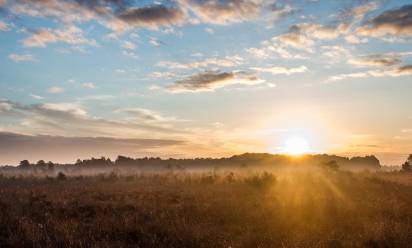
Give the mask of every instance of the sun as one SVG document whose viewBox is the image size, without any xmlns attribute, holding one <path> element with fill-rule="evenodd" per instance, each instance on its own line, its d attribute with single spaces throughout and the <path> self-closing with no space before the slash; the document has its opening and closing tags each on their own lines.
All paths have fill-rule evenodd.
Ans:
<svg viewBox="0 0 412 248">
<path fill-rule="evenodd" d="M 310 148 L 308 143 L 307 140 L 299 136 L 294 136 L 287 138 L 284 145 L 284 152 L 291 155 L 301 155 L 307 153 L 308 153 Z"/>
</svg>

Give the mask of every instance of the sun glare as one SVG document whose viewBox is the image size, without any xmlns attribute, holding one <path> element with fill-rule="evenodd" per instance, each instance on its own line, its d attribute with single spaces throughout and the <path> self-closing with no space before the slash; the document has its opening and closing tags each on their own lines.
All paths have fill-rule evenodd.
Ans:
<svg viewBox="0 0 412 248">
<path fill-rule="evenodd" d="M 301 155 L 306 153 L 309 152 L 309 145 L 307 141 L 303 138 L 298 136 L 292 136 L 294 137 L 289 137 L 286 141 L 284 145 L 284 152 L 291 155 Z"/>
</svg>

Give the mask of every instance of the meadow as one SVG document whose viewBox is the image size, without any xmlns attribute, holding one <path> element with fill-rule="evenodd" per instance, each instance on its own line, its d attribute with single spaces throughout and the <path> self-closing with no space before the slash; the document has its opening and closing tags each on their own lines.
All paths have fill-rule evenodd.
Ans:
<svg viewBox="0 0 412 248">
<path fill-rule="evenodd" d="M 379 173 L 354 173 L 335 170 L 314 168 L 307 170 L 292 170 L 272 172 L 255 171 L 251 172 L 183 172 L 149 173 L 119 176 L 113 173 L 93 176 L 66 176 L 62 174 L 56 177 L 0 177 L 0 247 L 287 247 L 410 247 L 412 239 L 412 173 L 391 172 Z"/>
</svg>

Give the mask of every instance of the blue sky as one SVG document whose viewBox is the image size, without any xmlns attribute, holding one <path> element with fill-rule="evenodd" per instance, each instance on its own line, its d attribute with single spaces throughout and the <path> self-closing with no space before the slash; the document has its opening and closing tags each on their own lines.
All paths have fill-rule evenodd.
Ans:
<svg viewBox="0 0 412 248">
<path fill-rule="evenodd" d="M 44 158 L 50 145 L 45 140 L 54 136 L 65 141 L 74 152 L 67 152 L 67 147 L 57 146 L 50 158 L 60 162 L 73 161 L 78 157 L 127 155 L 168 157 L 223 156 L 244 152 L 284 152 L 285 142 L 291 137 L 299 136 L 309 144 L 310 152 L 352 155 L 375 154 L 386 164 L 400 163 L 412 150 L 412 112 L 410 107 L 412 64 L 412 3 L 408 1 L 318 1 L 235 0 L 119 1 L 104 0 L 90 1 L 24 0 L 10 1 L 0 0 L 0 144 L 0 151 L 5 163 L 13 163 L 25 157 L 34 160 Z M 96 147 L 95 137 L 110 137 L 106 148 Z M 78 142 L 77 138 L 85 138 L 82 149 L 74 149 Z M 33 149 L 33 143 L 43 144 Z M 14 145 L 5 145 L 12 139 Z M 147 138 L 154 142 L 147 145 Z M 126 145 L 118 144 L 126 140 Z"/>
</svg>

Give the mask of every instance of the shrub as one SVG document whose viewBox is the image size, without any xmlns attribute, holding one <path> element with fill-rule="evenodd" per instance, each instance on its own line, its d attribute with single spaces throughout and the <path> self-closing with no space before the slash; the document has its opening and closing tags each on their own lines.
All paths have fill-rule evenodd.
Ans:
<svg viewBox="0 0 412 248">
<path fill-rule="evenodd" d="M 58 173 L 56 178 L 58 179 L 56 180 L 66 180 L 67 179 L 66 175 L 62 172 L 60 172 Z"/>
</svg>

